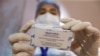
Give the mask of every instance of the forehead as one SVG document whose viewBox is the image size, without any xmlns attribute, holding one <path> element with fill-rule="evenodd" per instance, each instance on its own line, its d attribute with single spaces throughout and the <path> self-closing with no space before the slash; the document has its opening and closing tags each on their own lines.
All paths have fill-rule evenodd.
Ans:
<svg viewBox="0 0 100 56">
<path fill-rule="evenodd" d="M 56 10 L 57 9 L 54 5 L 50 4 L 45 4 L 41 6 L 41 10 L 42 8 L 45 9 L 43 8 L 47 9 L 51 9 L 52 8 Z"/>
</svg>

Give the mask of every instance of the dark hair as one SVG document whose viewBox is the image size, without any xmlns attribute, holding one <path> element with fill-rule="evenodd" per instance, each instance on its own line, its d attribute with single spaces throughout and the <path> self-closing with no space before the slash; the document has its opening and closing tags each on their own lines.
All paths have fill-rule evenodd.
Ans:
<svg viewBox="0 0 100 56">
<path fill-rule="evenodd" d="M 60 16 L 60 9 L 57 3 L 52 2 L 48 1 L 43 1 L 41 2 L 37 5 L 37 7 L 35 17 L 36 19 L 38 12 L 43 5 L 46 4 L 50 4 L 54 6 L 56 9 L 57 7 L 57 9 L 59 13 Z"/>
</svg>

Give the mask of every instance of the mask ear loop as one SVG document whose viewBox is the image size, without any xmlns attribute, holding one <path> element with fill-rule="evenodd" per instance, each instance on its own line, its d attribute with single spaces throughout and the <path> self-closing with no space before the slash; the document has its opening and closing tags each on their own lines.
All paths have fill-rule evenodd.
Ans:
<svg viewBox="0 0 100 56">
<path fill-rule="evenodd" d="M 40 47 L 42 55 L 41 53 L 41 56 L 47 56 L 48 47 L 45 48 L 45 49 L 42 47 Z"/>
</svg>

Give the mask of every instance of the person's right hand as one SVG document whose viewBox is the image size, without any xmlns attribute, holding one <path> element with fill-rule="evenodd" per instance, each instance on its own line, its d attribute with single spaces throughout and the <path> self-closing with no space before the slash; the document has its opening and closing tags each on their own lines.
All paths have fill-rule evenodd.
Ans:
<svg viewBox="0 0 100 56">
<path fill-rule="evenodd" d="M 13 52 L 12 56 L 33 56 L 33 55 L 35 48 L 34 48 L 27 43 L 30 41 L 31 41 L 31 36 L 27 35 L 26 33 L 31 27 L 34 23 L 34 21 L 30 21 L 24 25 L 20 30 L 19 33 L 16 33 L 9 36 L 9 40 L 12 46 L 12 54 Z"/>
</svg>

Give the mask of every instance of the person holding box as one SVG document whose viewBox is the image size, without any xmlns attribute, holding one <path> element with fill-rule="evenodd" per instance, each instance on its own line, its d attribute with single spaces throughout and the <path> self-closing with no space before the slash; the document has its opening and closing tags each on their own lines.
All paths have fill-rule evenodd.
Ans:
<svg viewBox="0 0 100 56">
<path fill-rule="evenodd" d="M 82 21 L 70 18 L 68 18 L 60 19 L 60 10 L 59 6 L 55 3 L 53 2 L 43 1 L 38 4 L 35 18 L 35 21 L 32 20 L 27 23 L 20 29 L 19 33 L 16 33 L 9 36 L 9 40 L 12 46 L 12 48 L 13 56 L 35 56 L 35 50 L 37 50 L 37 48 L 39 49 L 39 47 L 36 47 L 30 46 L 29 44 L 25 44 L 28 42 L 32 40 L 31 36 L 30 36 L 27 34 L 26 33 L 32 26 L 33 25 L 34 27 L 35 22 L 46 24 L 51 25 L 58 25 L 59 27 L 60 23 L 60 20 L 63 24 L 64 22 L 64 24 L 61 28 L 65 30 L 71 30 L 75 35 L 75 39 L 72 44 L 71 47 L 71 51 L 75 53 L 78 56 L 98 56 L 98 41 L 100 36 L 100 32 L 97 28 L 93 27 L 91 23 L 89 22 L 82 22 Z M 59 50 L 58 49 L 54 55 L 60 55 L 58 54 L 59 52 Z M 46 18 L 44 17 L 48 16 L 48 18 Z M 49 50 L 51 49 L 47 48 L 49 52 Z M 55 48 L 54 50 L 56 50 Z M 51 53 L 53 53 L 52 51 Z M 48 53 L 47 54 L 48 56 Z"/>
</svg>

